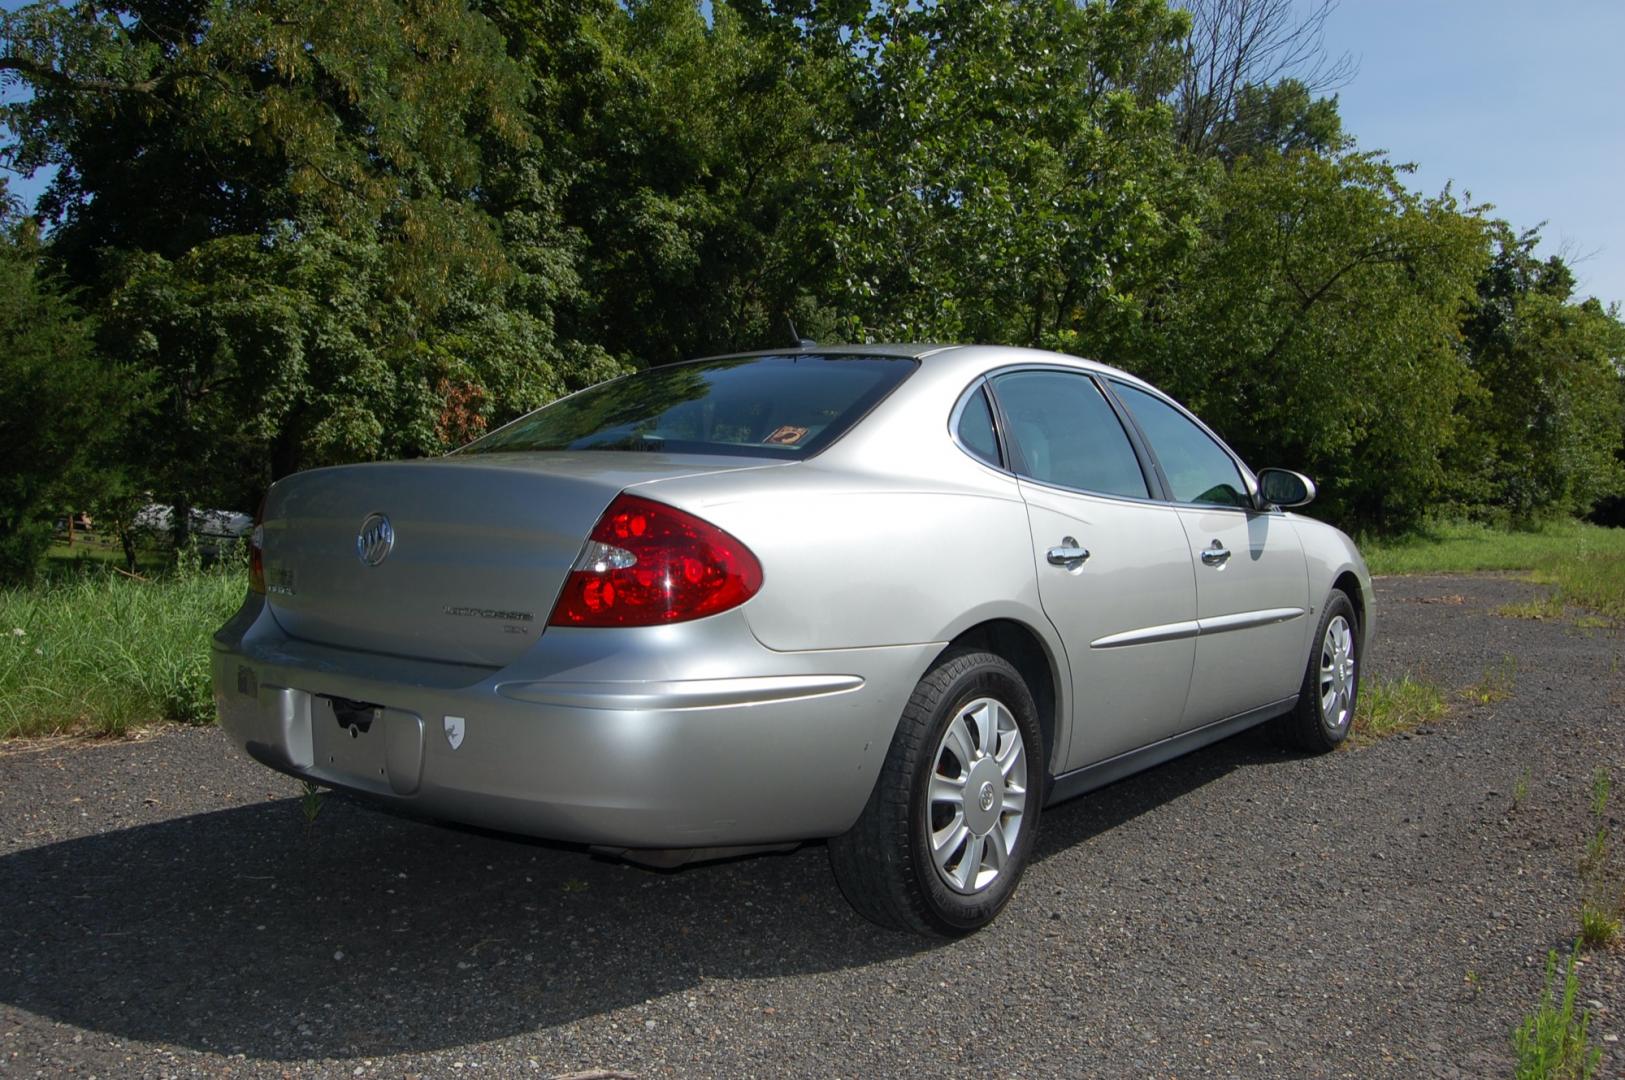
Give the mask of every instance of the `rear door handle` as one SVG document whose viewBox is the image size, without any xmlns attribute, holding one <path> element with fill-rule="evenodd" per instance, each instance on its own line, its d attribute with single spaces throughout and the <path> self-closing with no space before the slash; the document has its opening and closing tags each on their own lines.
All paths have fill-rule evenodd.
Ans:
<svg viewBox="0 0 1625 1080">
<path fill-rule="evenodd" d="M 1231 553 L 1228 549 L 1223 547 L 1216 538 L 1211 547 L 1201 552 L 1201 559 L 1207 566 L 1222 566 L 1231 558 Z"/>
<path fill-rule="evenodd" d="M 1050 548 L 1046 554 L 1048 562 L 1053 565 L 1063 566 L 1070 570 L 1077 569 L 1090 558 L 1090 551 L 1080 546 L 1075 538 L 1068 536 L 1063 538 L 1060 546 Z"/>
</svg>

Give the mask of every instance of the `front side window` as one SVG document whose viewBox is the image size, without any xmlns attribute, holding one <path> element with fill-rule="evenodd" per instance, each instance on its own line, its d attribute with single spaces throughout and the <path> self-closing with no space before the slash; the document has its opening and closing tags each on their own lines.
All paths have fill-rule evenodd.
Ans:
<svg viewBox="0 0 1625 1080">
<path fill-rule="evenodd" d="M 918 367 L 913 359 L 881 356 L 794 354 L 699 361 L 651 369 L 593 387 L 550 404 L 462 448 L 461 453 L 582 450 L 649 451 L 742 455 L 794 460 L 807 457 L 833 442 Z"/>
<path fill-rule="evenodd" d="M 1162 467 L 1174 501 L 1244 508 L 1252 505 L 1243 479 L 1233 459 L 1213 438 L 1175 408 L 1153 395 L 1129 385 L 1113 381 L 1113 389 L 1138 423 Z"/>
<path fill-rule="evenodd" d="M 1006 431 L 1018 472 L 1035 480 L 1077 490 L 1140 498 L 1150 496 L 1146 481 L 1123 425 L 1093 380 L 1086 375 L 1060 371 L 1020 371 L 996 377 L 991 383 L 1007 426 Z"/>
</svg>

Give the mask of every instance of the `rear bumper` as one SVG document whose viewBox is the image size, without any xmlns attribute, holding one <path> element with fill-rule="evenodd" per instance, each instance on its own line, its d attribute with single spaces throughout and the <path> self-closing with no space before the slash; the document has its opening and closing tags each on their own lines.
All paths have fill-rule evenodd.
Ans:
<svg viewBox="0 0 1625 1080">
<path fill-rule="evenodd" d="M 756 642 L 738 611 L 678 626 L 635 630 L 549 629 L 522 659 L 497 672 L 315 646 L 287 639 L 256 597 L 214 639 L 213 678 L 222 725 L 243 751 L 270 767 L 321 783 L 362 792 L 432 816 L 561 840 L 639 848 L 706 847 L 784 842 L 839 834 L 851 826 L 867 800 L 909 693 L 941 646 L 932 644 L 777 654 Z M 329 702 L 332 696 L 379 705 L 365 731 L 342 727 Z M 447 730 L 462 728 L 456 747 Z"/>
</svg>

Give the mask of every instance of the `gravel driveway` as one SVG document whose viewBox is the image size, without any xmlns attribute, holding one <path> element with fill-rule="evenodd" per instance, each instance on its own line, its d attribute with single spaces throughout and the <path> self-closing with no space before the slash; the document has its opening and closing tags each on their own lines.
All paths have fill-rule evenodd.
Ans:
<svg viewBox="0 0 1625 1080">
<path fill-rule="evenodd" d="M 0 747 L 0 1075 L 462 1076 L 618 1071 L 639 1076 L 1511 1076 L 1509 1031 L 1539 998 L 1546 952 L 1572 939 L 1593 769 L 1612 770 L 1614 832 L 1625 813 L 1625 652 L 1619 632 L 1498 617 L 1496 607 L 1537 590 L 1507 577 L 1380 579 L 1381 637 L 1366 677 L 1414 672 L 1455 690 L 1516 657 L 1513 694 L 1489 705 L 1460 699 L 1436 728 L 1315 759 L 1285 753 L 1249 733 L 1047 812 L 1035 864 L 1001 920 L 970 940 L 934 943 L 875 929 L 851 913 L 834 886 L 821 847 L 662 874 L 597 860 L 577 850 L 417 822 L 330 795 L 308 829 L 294 783 L 238 758 L 216 730 L 167 730 L 136 742 Z M 1625 1075 L 1625 951 L 1587 958 L 1580 977 L 1607 1076 Z"/>
</svg>

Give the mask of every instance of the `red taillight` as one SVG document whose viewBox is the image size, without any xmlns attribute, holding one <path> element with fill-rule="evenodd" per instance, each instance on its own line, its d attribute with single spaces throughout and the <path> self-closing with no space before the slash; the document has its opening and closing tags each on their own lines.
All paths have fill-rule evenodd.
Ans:
<svg viewBox="0 0 1625 1080">
<path fill-rule="evenodd" d="M 264 533 L 263 523 L 266 501 L 263 497 L 254 517 L 254 524 L 249 537 L 249 587 L 252 592 L 266 594 L 266 585 L 264 573 L 263 547 Z"/>
<path fill-rule="evenodd" d="M 747 601 L 762 585 L 762 570 L 754 555 L 738 539 L 705 521 L 676 508 L 623 493 L 604 511 L 569 576 L 548 623 L 561 626 L 621 627 L 657 625 L 693 619 L 725 611 Z"/>
</svg>

